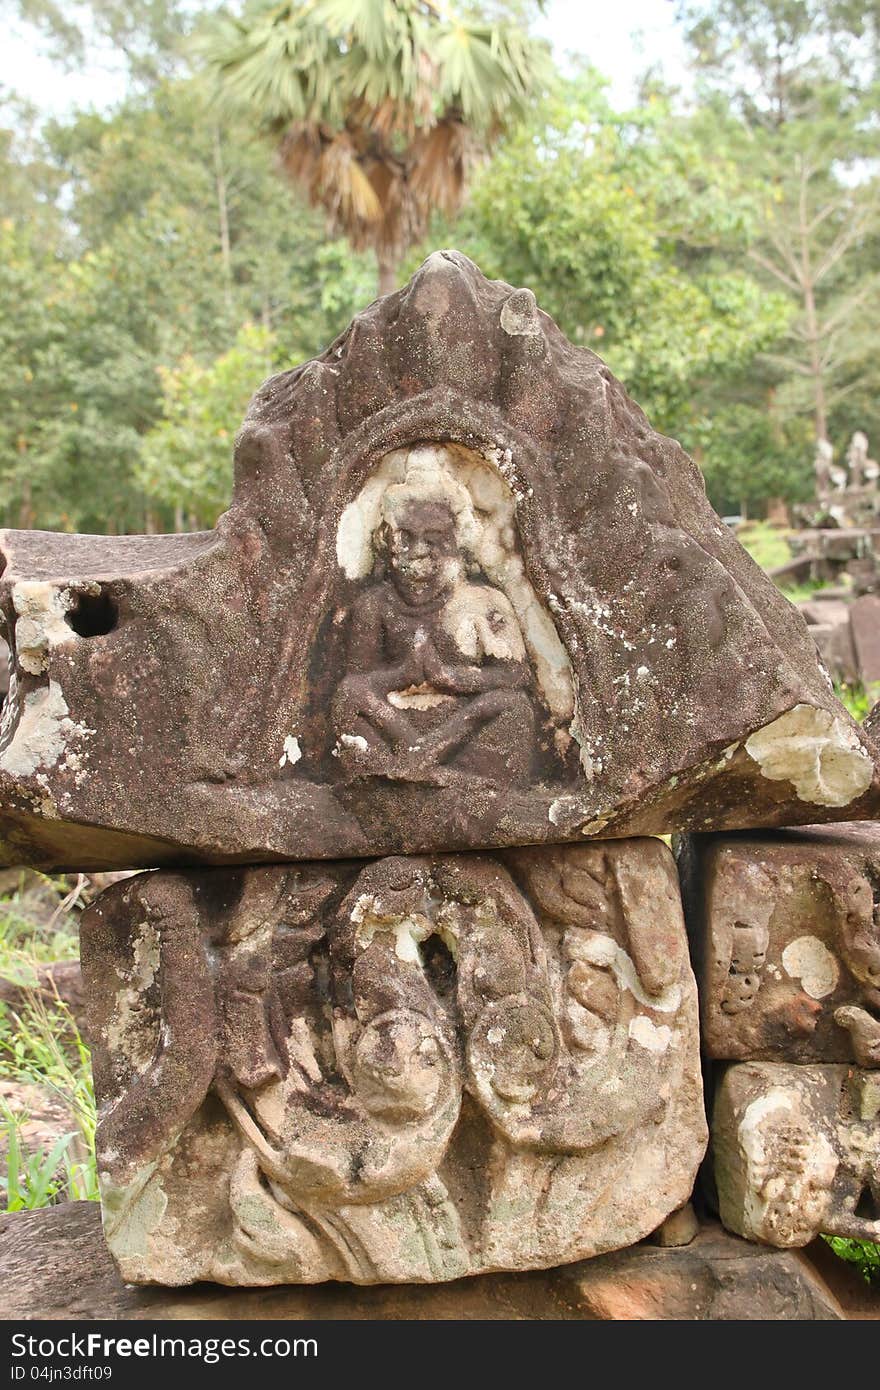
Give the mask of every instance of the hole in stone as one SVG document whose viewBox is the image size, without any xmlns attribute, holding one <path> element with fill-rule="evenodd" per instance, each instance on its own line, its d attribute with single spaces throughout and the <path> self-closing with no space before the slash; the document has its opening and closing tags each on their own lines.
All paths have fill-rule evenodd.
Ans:
<svg viewBox="0 0 880 1390">
<path fill-rule="evenodd" d="M 422 954 L 425 972 L 439 995 L 446 994 L 454 985 L 456 970 L 455 961 L 446 943 L 435 932 L 422 945 Z"/>
<path fill-rule="evenodd" d="M 98 595 L 79 594 L 73 606 L 66 614 L 66 622 L 78 635 L 86 638 L 105 635 L 114 630 L 118 621 L 118 608 L 110 594 L 102 590 Z"/>
<path fill-rule="evenodd" d="M 857 1218 L 874 1221 L 879 1218 L 878 1205 L 868 1184 L 864 1184 L 853 1213 Z"/>
</svg>

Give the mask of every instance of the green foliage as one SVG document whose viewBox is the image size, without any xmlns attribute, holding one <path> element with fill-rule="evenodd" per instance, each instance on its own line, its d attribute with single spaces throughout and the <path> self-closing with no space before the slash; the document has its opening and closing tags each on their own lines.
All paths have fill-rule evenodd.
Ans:
<svg viewBox="0 0 880 1390">
<path fill-rule="evenodd" d="M 835 687 L 835 693 L 856 720 L 863 721 L 875 703 L 877 696 L 870 688 L 866 690 L 860 683 L 837 683 Z"/>
<path fill-rule="evenodd" d="M 163 416 L 163 370 L 187 357 L 205 367 L 232 346 L 242 325 L 255 321 L 275 336 L 284 362 L 310 356 L 324 347 L 372 293 L 373 272 L 340 241 L 328 241 L 319 220 L 305 209 L 294 210 L 265 148 L 210 117 L 198 82 L 165 83 L 107 117 L 90 113 L 48 127 L 41 143 L 8 137 L 4 147 L 14 195 L 0 227 L 0 524 L 94 531 L 172 529 L 175 510 L 141 488 L 143 440 Z M 63 189 L 69 212 L 47 203 Z M 258 369 L 251 391 L 265 373 Z"/>
<path fill-rule="evenodd" d="M 790 503 L 810 500 L 813 495 L 814 481 L 812 463 L 812 426 L 801 418 L 782 420 L 777 409 L 769 410 L 765 402 L 721 401 L 702 411 L 692 425 L 689 441 L 702 468 L 710 501 L 720 515 L 744 514 L 750 516 L 761 516 L 768 498 L 779 497 Z"/>
<path fill-rule="evenodd" d="M 545 49 L 531 40 L 517 22 L 479 20 L 462 7 L 444 6 L 441 10 L 420 0 L 313 0 L 309 4 L 251 0 L 240 19 L 229 16 L 204 41 L 204 49 L 218 72 L 226 95 L 271 129 L 295 122 L 342 127 L 361 107 L 372 113 L 384 111 L 387 121 L 398 133 L 428 123 L 452 107 L 472 129 L 486 133 L 501 120 L 522 113 L 532 92 L 536 65 L 543 80 L 551 75 Z"/>
<path fill-rule="evenodd" d="M 588 69 L 554 85 L 543 49 L 527 38 L 534 7 L 525 0 L 460 0 L 461 15 L 414 0 L 317 0 L 311 4 L 253 2 L 214 39 L 211 12 L 170 0 L 85 0 L 65 9 L 43 0 L 16 0 L 67 61 L 80 62 L 96 42 L 123 45 L 133 92 L 115 111 L 81 112 L 42 127 L 23 102 L 10 101 L 0 145 L 0 524 L 118 532 L 207 523 L 228 500 L 228 449 L 220 431 L 235 432 L 234 410 L 265 374 L 262 359 L 246 384 L 241 334 L 254 324 L 271 339 L 271 365 L 288 365 L 321 351 L 375 292 L 375 266 L 290 191 L 257 127 L 283 128 L 287 173 L 312 168 L 307 194 L 347 231 L 343 203 L 372 159 L 419 185 L 435 215 L 432 237 L 408 252 L 407 270 L 438 243 L 459 245 L 491 275 L 530 286 L 573 340 L 602 354 L 659 427 L 679 437 L 699 462 L 715 509 L 761 516 L 768 498 L 802 501 L 812 492 L 812 440 L 822 417 L 839 459 L 855 427 L 880 443 L 880 358 L 872 341 L 880 302 L 880 180 L 871 111 L 877 70 L 877 13 L 846 0 L 705 0 L 685 4 L 698 90 L 688 108 L 655 77 L 645 80 L 635 110 L 612 110 L 601 78 Z M 261 100 L 220 105 L 210 99 L 208 76 L 191 73 L 180 38 L 193 29 L 209 44 L 228 91 L 264 73 Z M 397 207 L 396 245 L 383 285 L 396 281 L 396 252 L 421 229 L 402 184 L 396 203 L 387 186 L 381 198 Z M 454 206 L 470 180 L 474 196 L 462 214 L 437 213 Z M 473 160 L 506 127 L 491 163 Z M 807 255 L 813 308 L 800 270 Z M 292 154 L 297 119 L 306 143 Z"/>
<path fill-rule="evenodd" d="M 98 1200 L 95 1166 L 72 1157 L 71 1150 L 78 1136 L 73 1132 L 60 1137 L 47 1154 L 40 1150 L 34 1153 L 28 1150 L 22 1137 L 23 1116 L 0 1102 L 0 1143 L 6 1151 L 6 1172 L 0 1175 L 0 1210 L 8 1212 L 45 1207 L 61 1200 Z"/>
<path fill-rule="evenodd" d="M 853 1264 L 867 1283 L 880 1285 L 880 1245 L 870 1242 L 837 1237 L 824 1237 L 836 1255 L 848 1263 Z"/>
<path fill-rule="evenodd" d="M 737 529 L 737 539 L 760 567 L 768 571 L 785 563 L 791 556 L 791 550 L 788 542 L 787 533 L 765 522 L 752 522 Z"/>
<path fill-rule="evenodd" d="M 493 275 L 532 287 L 544 307 L 572 339 L 600 352 L 657 424 L 695 446 L 705 412 L 698 409 L 703 381 L 710 380 L 716 393 L 721 382 L 746 366 L 759 348 L 776 340 L 787 319 L 783 300 L 762 292 L 752 274 L 728 268 L 718 253 L 726 237 L 744 234 L 747 207 L 732 195 L 733 174 L 721 158 L 707 167 L 703 148 L 689 121 L 675 116 L 666 100 L 655 96 L 640 110 L 617 115 L 607 104 L 601 78 L 589 70 L 561 86 L 536 112 L 532 121 L 509 137 L 474 189 L 472 204 L 459 227 L 456 241 Z"/>
<path fill-rule="evenodd" d="M 137 478 L 144 493 L 170 509 L 192 529 L 211 527 L 230 501 L 232 481 L 232 441 L 254 389 L 273 369 L 276 344 L 273 334 L 247 324 L 240 330 L 232 347 L 208 366 L 201 366 L 190 356 L 183 357 L 174 368 L 159 367 L 163 390 L 163 418 L 144 439 Z"/>
<path fill-rule="evenodd" d="M 313 206 L 324 209 L 332 226 L 358 250 L 372 248 L 378 259 L 380 293 L 396 287 L 396 271 L 403 254 L 423 236 L 432 209 L 455 213 L 465 195 L 477 147 L 487 148 L 503 129 L 525 115 L 531 97 L 553 78 L 546 45 L 532 38 L 522 23 L 522 5 L 496 6 L 482 14 L 473 5 L 436 7 L 421 0 L 312 0 L 308 3 L 250 0 L 240 17 L 228 17 L 206 30 L 201 48 L 216 79 L 219 105 L 278 138 L 284 170 Z"/>
<path fill-rule="evenodd" d="M 48 1091 L 68 1117 L 69 1130 L 45 1149 L 34 1149 L 23 1131 L 29 1117 L 26 1100 L 15 1107 L 0 1100 L 0 1158 L 6 1170 L 0 1172 L 0 1200 L 7 1212 L 46 1205 L 62 1200 L 98 1198 L 94 1149 L 96 1114 L 89 1053 L 70 1012 L 59 998 L 48 998 L 27 986 L 34 984 L 41 962 L 77 958 L 78 942 L 71 915 L 79 900 L 64 881 L 23 874 L 20 886 L 0 904 L 0 976 L 23 984 L 25 1005 L 18 1011 L 0 1002 L 0 1079 Z"/>
</svg>

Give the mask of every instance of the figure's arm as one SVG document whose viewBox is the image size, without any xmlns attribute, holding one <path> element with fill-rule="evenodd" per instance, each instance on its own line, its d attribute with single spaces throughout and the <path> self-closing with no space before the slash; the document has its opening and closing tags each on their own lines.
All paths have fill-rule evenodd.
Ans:
<svg viewBox="0 0 880 1390">
<path fill-rule="evenodd" d="M 402 688 L 423 678 L 421 654 L 415 651 L 405 660 L 392 665 L 387 663 L 385 629 L 387 586 L 378 584 L 359 597 L 353 605 L 350 613 L 347 652 L 347 671 L 349 675 L 362 676 L 371 692 L 384 700 L 390 690 Z"/>
<path fill-rule="evenodd" d="M 498 690 L 515 690 L 528 684 L 531 676 L 519 623 L 508 599 L 499 591 L 490 591 L 489 599 L 475 597 L 481 590 L 472 589 L 474 607 L 471 613 L 463 616 L 470 619 L 471 635 L 475 638 L 476 658 L 459 661 L 442 661 L 432 644 L 426 654 L 425 675 L 439 689 L 450 693 L 475 696 Z"/>
</svg>

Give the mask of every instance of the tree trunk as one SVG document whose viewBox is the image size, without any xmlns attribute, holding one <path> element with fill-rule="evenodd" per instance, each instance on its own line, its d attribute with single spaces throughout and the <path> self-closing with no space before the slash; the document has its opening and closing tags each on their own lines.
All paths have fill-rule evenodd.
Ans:
<svg viewBox="0 0 880 1390">
<path fill-rule="evenodd" d="M 393 259 L 377 251 L 378 281 L 378 295 L 383 296 L 394 292 L 398 287 L 399 268 L 400 262 L 399 258 Z"/>
<path fill-rule="evenodd" d="M 221 258 L 224 280 L 224 294 L 227 311 L 232 313 L 232 280 L 231 243 L 228 210 L 227 187 L 223 162 L 221 140 L 219 127 L 215 125 L 213 133 L 216 193 L 217 197 Z"/>
<path fill-rule="evenodd" d="M 30 478 L 26 475 L 23 480 L 19 508 L 19 520 L 18 525 L 19 529 L 30 529 L 33 525 L 34 514 L 32 504 L 32 491 Z"/>
<path fill-rule="evenodd" d="M 809 282 L 804 288 L 804 302 L 810 371 L 813 390 L 816 439 L 827 439 L 828 422 L 824 373 L 821 356 L 820 337 L 813 285 Z"/>
</svg>

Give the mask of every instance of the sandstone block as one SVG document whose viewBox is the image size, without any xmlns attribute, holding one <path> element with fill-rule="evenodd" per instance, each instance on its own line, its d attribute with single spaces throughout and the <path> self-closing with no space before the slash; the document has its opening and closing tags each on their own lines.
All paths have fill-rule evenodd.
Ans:
<svg viewBox="0 0 880 1390">
<path fill-rule="evenodd" d="M 721 1219 L 727 1228 L 747 1238 L 782 1247 L 804 1246 L 820 1233 L 880 1242 L 880 1074 L 839 1065 L 814 1066 L 759 1062 L 730 1064 L 717 1086 L 712 1118 L 712 1148 Z"/>
<path fill-rule="evenodd" d="M 99 1108 L 98 1155 L 106 1238 L 124 1280 L 142 1283 L 433 1282 L 487 1270 L 547 1267 L 638 1242 L 688 1199 L 706 1143 L 693 982 L 672 855 L 659 840 L 641 840 L 499 853 L 142 874 L 107 889 L 83 915 L 81 943 Z"/>
<path fill-rule="evenodd" d="M 834 696 L 803 621 L 709 508 L 699 471 L 676 442 L 657 433 L 597 356 L 568 342 L 527 291 L 487 279 L 458 252 L 436 252 L 405 288 L 374 303 L 320 358 L 275 376 L 257 391 L 236 444 L 233 505 L 211 532 L 179 536 L 97 537 L 9 531 L 0 536 L 0 610 L 10 650 L 11 682 L 0 728 L 0 862 L 81 869 L 327 858 L 461 849 L 874 816 L 880 806 L 875 747 Z"/>
<path fill-rule="evenodd" d="M 880 1066 L 880 826 L 864 823 L 765 835 L 688 837 L 678 848 L 689 931 L 700 990 L 702 1043 L 711 1058 L 803 1062 L 853 1061 L 867 1068 Z"/>
</svg>

